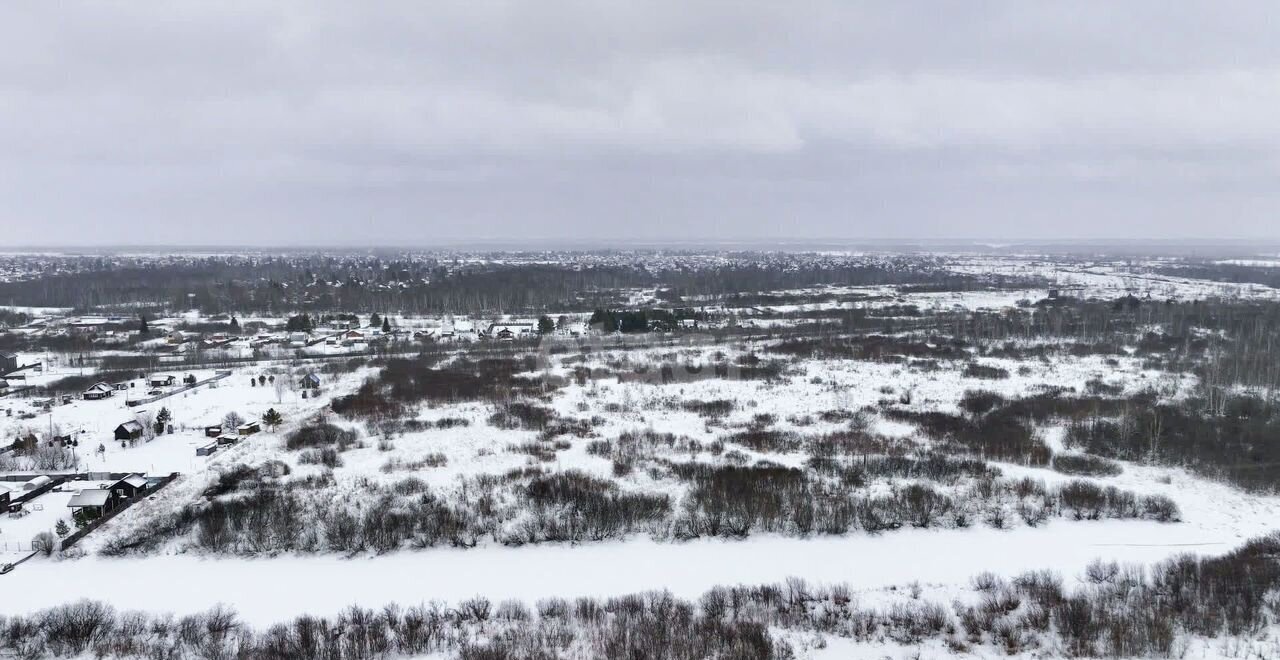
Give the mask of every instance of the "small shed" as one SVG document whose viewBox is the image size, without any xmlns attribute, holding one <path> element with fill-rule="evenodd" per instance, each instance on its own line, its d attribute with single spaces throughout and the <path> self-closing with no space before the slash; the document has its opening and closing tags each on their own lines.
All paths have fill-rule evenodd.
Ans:
<svg viewBox="0 0 1280 660">
<path fill-rule="evenodd" d="M 137 439 L 141 437 L 144 429 L 140 422 L 134 420 L 130 420 L 117 426 L 114 432 L 114 438 L 117 440 L 124 440 Z"/>
<path fill-rule="evenodd" d="M 233 445 L 239 442 L 240 436 L 234 433 L 225 433 L 217 436 L 217 445 Z"/>
<path fill-rule="evenodd" d="M 237 431 L 240 436 L 248 436 L 257 433 L 261 431 L 260 423 L 256 421 L 252 421 L 241 425 L 238 427 Z"/>
<path fill-rule="evenodd" d="M 204 431 L 206 437 L 210 437 L 215 438 L 222 434 L 223 430 L 221 425 L 212 425 L 204 427 Z"/>
<path fill-rule="evenodd" d="M 196 456 L 209 456 L 216 452 L 218 448 L 218 443 L 216 442 L 211 442 L 201 445 L 196 448 Z"/>
<path fill-rule="evenodd" d="M 314 373 L 308 373 L 302 377 L 300 384 L 302 389 L 319 389 L 321 382 L 319 376 Z"/>
<path fill-rule="evenodd" d="M 0 351 L 0 375 L 17 370 L 18 366 L 18 358 L 15 353 L 4 351 Z"/>
</svg>

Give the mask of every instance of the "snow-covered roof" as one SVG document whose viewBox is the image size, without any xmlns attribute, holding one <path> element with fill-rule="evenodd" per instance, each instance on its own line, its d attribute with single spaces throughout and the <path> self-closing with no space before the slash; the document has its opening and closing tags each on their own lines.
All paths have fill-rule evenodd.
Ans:
<svg viewBox="0 0 1280 660">
<path fill-rule="evenodd" d="M 24 483 L 24 490 L 34 490 L 50 482 L 51 478 L 45 475 L 41 475 L 31 479 Z"/>
<path fill-rule="evenodd" d="M 131 432 L 138 432 L 142 431 L 142 427 L 141 423 L 135 420 L 131 420 L 121 424 L 120 427 L 123 427 L 126 431 Z"/>
<path fill-rule="evenodd" d="M 113 391 L 111 386 L 104 382 L 99 382 L 85 390 L 86 393 L 93 392 L 108 392 Z"/>
<path fill-rule="evenodd" d="M 100 507 L 105 505 L 110 498 L 110 491 L 105 489 L 96 489 L 84 489 L 76 493 L 68 503 L 68 507 L 72 508 L 85 507 Z"/>
<path fill-rule="evenodd" d="M 137 474 L 133 474 L 118 481 L 117 483 L 125 483 L 136 488 L 144 488 L 147 484 L 147 480 L 144 476 Z"/>
</svg>

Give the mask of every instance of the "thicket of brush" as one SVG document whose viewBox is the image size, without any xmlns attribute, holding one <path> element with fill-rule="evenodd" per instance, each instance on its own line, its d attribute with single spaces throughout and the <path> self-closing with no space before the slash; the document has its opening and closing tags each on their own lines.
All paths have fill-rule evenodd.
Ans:
<svg viewBox="0 0 1280 660">
<path fill-rule="evenodd" d="M 406 418 L 414 405 L 424 402 L 452 402 L 470 400 L 503 400 L 522 395 L 534 396 L 564 384 L 560 380 L 527 375 L 538 368 L 536 357 L 532 355 L 489 357 L 472 360 L 462 356 L 443 366 L 438 366 L 440 356 L 426 354 L 413 359 L 389 359 L 378 376 L 367 381 L 353 394 L 334 398 L 331 407 L 334 412 L 349 418 L 376 420 Z"/>
<path fill-rule="evenodd" d="M 482 542 L 506 544 L 603 541 L 641 533 L 660 539 L 686 539 L 704 536 L 743 537 L 759 532 L 798 536 L 888 531 L 908 526 L 960 528 L 980 524 L 1001 528 L 1022 524 L 1036 526 L 1057 515 L 1077 520 L 1124 519 L 1179 520 L 1178 506 L 1166 497 L 1140 495 L 1079 480 L 1051 488 L 1034 479 L 1007 480 L 981 462 L 932 454 L 920 457 L 826 457 L 801 470 L 764 463 L 747 466 L 662 461 L 651 472 L 687 483 L 686 493 L 675 501 L 668 494 L 625 490 L 615 482 L 579 472 L 523 468 L 501 476 L 481 475 L 459 479 L 450 489 L 434 489 L 410 476 L 388 485 L 363 482 L 363 505 L 347 504 L 331 473 L 291 479 L 283 463 L 273 462 L 254 468 L 240 464 L 222 472 L 206 487 L 203 498 L 170 513 L 140 511 L 145 520 L 104 543 L 101 552 L 110 555 L 152 551 L 177 538 L 182 546 L 215 553 L 252 554 L 283 552 L 382 552 L 438 546 L 472 547 Z M 341 460 L 332 449 L 308 448 L 308 461 L 327 465 Z M 862 490 L 870 480 L 892 478 L 888 492 Z M 638 443 L 634 436 L 609 451 L 631 452 Z M 928 476 L 953 485 L 943 491 L 929 484 Z"/>
</svg>

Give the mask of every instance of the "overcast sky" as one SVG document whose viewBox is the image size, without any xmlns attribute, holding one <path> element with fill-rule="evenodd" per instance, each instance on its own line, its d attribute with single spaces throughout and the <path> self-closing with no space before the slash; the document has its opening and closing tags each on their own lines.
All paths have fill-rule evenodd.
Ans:
<svg viewBox="0 0 1280 660">
<path fill-rule="evenodd" d="M 1272 0 L 1049 2 L 654 1 L 392 2 L 61 2 L 13 0 L 0 6 L 0 244 L 273 244 L 420 245 L 474 239 L 666 239 L 1280 237 L 1280 4 Z"/>
</svg>

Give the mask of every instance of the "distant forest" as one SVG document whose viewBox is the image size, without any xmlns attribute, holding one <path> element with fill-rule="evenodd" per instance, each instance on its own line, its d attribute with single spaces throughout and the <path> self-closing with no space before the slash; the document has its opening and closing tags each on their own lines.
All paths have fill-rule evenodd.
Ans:
<svg viewBox="0 0 1280 660">
<path fill-rule="evenodd" d="M 207 313 L 250 312 L 282 313 L 296 310 L 423 313 L 533 313 L 545 311 L 587 311 L 626 303 L 625 289 L 660 288 L 660 297 L 673 304 L 730 295 L 826 285 L 869 285 L 910 284 L 945 290 L 962 290 L 1003 284 L 987 279 L 948 272 L 928 258 L 869 259 L 766 255 L 731 258 L 695 257 L 651 263 L 644 259 L 535 260 L 448 261 L 439 259 L 315 256 L 169 258 L 161 260 L 73 258 L 35 268 L 0 284 L 0 303 L 123 312 L 135 307 L 203 310 Z"/>
</svg>

